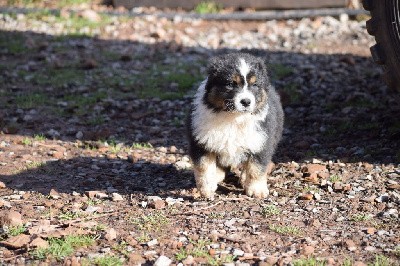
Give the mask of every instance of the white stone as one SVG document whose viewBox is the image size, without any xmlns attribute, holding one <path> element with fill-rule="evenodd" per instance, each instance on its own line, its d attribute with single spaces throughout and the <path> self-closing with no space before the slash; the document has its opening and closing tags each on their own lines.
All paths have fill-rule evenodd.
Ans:
<svg viewBox="0 0 400 266">
<path fill-rule="evenodd" d="M 155 261 L 154 266 L 169 266 L 172 262 L 173 261 L 169 258 L 163 255 L 161 256 Z"/>
</svg>

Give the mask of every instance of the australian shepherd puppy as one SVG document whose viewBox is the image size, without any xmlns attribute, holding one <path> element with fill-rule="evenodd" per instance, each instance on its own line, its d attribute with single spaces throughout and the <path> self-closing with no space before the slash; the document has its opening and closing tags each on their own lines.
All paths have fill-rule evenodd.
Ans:
<svg viewBox="0 0 400 266">
<path fill-rule="evenodd" d="M 279 97 L 269 80 L 266 67 L 262 60 L 249 54 L 241 53 L 235 53 L 212 58 L 209 63 L 207 79 L 201 83 L 195 96 L 188 121 L 189 143 L 189 152 L 194 165 L 194 172 L 197 187 L 202 197 L 212 199 L 219 182 L 223 181 L 227 172 L 235 168 L 241 170 L 240 181 L 247 195 L 259 198 L 265 198 L 269 192 L 267 184 L 267 169 L 282 134 L 284 116 Z"/>
</svg>

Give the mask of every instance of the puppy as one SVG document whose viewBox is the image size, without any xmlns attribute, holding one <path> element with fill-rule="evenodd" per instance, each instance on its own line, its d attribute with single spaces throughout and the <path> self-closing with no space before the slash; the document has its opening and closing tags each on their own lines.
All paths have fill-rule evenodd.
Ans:
<svg viewBox="0 0 400 266">
<path fill-rule="evenodd" d="M 269 80 L 266 67 L 262 60 L 249 54 L 241 53 L 235 53 L 212 58 L 209 63 L 207 79 L 201 83 L 196 93 L 188 120 L 189 146 L 189 153 L 194 165 L 194 173 L 197 187 L 202 197 L 212 199 L 219 182 L 223 181 L 227 172 L 232 169 L 237 168 L 241 169 L 240 181 L 247 195 L 259 198 L 265 198 L 269 193 L 267 183 L 267 167 L 271 161 L 272 156 L 282 135 L 284 115 L 279 97 Z"/>
</svg>

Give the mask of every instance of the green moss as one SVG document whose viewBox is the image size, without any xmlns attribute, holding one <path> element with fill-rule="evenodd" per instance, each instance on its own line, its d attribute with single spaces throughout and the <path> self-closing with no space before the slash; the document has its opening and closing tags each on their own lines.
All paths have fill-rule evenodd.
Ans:
<svg viewBox="0 0 400 266">
<path fill-rule="evenodd" d="M 203 1 L 196 5 L 196 6 L 194 9 L 195 12 L 199 14 L 203 14 L 216 13 L 220 12 L 222 9 L 222 5 L 219 4 L 213 1 Z"/>
</svg>

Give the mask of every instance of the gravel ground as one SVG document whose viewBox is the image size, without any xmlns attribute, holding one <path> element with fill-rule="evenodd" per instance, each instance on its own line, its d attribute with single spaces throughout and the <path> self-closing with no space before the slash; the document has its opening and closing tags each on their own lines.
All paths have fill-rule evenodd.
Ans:
<svg viewBox="0 0 400 266">
<path fill-rule="evenodd" d="M 89 9 L 76 15 L 64 9 L 57 15 L 40 12 L 28 14 L 0 14 L 0 226 L 0 258 L 3 264 L 66 265 L 179 265 L 328 265 L 399 265 L 400 247 L 399 218 L 400 190 L 400 95 L 387 89 L 380 79 L 381 70 L 371 60 L 368 48 L 374 41 L 366 32 L 364 21 L 359 22 L 346 16 L 284 21 L 250 22 L 231 21 L 219 22 L 197 20 L 115 17 L 102 15 Z M 233 172 L 220 187 L 215 201 L 202 201 L 197 193 L 186 146 L 184 120 L 196 85 L 204 78 L 207 59 L 214 55 L 238 50 L 247 51 L 265 58 L 274 84 L 281 95 L 286 117 L 284 135 L 274 160 L 275 166 L 269 180 L 271 196 L 264 201 L 246 197 Z M 91 240 L 66 247 L 69 237 Z"/>
</svg>

